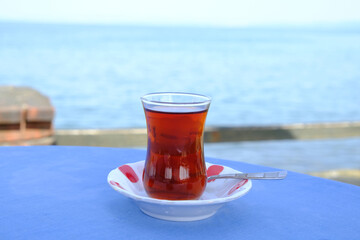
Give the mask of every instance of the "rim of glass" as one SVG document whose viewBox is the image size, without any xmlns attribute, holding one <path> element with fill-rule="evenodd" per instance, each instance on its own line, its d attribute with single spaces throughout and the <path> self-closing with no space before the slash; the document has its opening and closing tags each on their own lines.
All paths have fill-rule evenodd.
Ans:
<svg viewBox="0 0 360 240">
<path fill-rule="evenodd" d="M 186 105 L 184 106 L 198 105 L 209 104 L 211 101 L 211 97 L 205 95 L 193 93 L 177 92 L 156 92 L 152 93 L 149 93 L 141 97 L 141 100 L 146 103 L 151 103 L 165 105 Z M 162 101 L 149 99 L 148 97 L 153 96 L 161 96 L 170 95 L 183 96 L 187 96 L 191 97 L 191 96 L 199 98 L 199 101 L 188 101 L 190 102 L 182 101 L 175 102 L 169 101 Z"/>
</svg>

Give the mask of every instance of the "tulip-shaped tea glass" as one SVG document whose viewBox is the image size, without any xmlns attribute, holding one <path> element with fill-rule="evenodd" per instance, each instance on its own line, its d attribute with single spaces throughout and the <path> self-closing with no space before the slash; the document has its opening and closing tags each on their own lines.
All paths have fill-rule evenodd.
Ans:
<svg viewBox="0 0 360 240">
<path fill-rule="evenodd" d="M 209 97 L 197 94 L 181 93 L 154 93 L 145 95 L 141 98 L 145 113 L 147 128 L 148 141 L 147 146 L 147 153 L 143 178 L 144 187 L 148 195 L 153 198 L 173 200 L 190 200 L 197 199 L 201 196 L 205 189 L 207 180 L 203 149 L 203 135 L 206 116 L 211 100 Z"/>
</svg>

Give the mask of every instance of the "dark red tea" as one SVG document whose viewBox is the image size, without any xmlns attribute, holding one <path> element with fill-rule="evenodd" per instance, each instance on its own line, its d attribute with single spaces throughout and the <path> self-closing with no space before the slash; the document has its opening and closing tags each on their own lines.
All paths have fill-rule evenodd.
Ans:
<svg viewBox="0 0 360 240">
<path fill-rule="evenodd" d="M 202 194 L 206 186 L 206 168 L 203 153 L 203 132 L 207 110 L 198 112 L 164 112 L 145 109 L 145 114 L 147 122 L 148 138 L 148 142 L 147 155 L 143 177 L 144 187 L 149 196 L 154 198 L 174 200 L 183 200 L 198 199 Z"/>
</svg>

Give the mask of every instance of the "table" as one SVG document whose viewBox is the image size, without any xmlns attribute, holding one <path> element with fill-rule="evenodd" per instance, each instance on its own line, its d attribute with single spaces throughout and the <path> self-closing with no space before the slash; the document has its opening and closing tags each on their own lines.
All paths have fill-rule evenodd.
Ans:
<svg viewBox="0 0 360 240">
<path fill-rule="evenodd" d="M 32 146 L 30 147 L 0 147 L 0 240 L 31 239 L 204 239 L 360 239 L 360 187 L 292 172 L 290 172 L 285 180 L 271 181 L 253 181 L 253 187 L 247 195 L 224 206 L 212 217 L 205 220 L 190 222 L 172 222 L 155 219 L 144 214 L 138 209 L 134 202 L 111 189 L 106 180 L 109 171 L 123 164 L 145 159 L 145 151 L 132 149 L 88 147 Z M 274 169 L 257 165 L 211 158 L 206 158 L 206 161 L 225 165 L 241 171 L 270 171 Z"/>
</svg>

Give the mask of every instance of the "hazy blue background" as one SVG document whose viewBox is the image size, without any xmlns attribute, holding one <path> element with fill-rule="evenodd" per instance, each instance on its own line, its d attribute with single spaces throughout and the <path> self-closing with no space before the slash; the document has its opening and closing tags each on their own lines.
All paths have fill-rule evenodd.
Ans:
<svg viewBox="0 0 360 240">
<path fill-rule="evenodd" d="M 241 1 L 235 0 L 186 0 L 178 1 L 156 0 L 149 1 L 145 0 L 122 1 L 116 0 L 35 0 L 1 0 L 0 19 L 11 20 L 50 22 L 112 23 L 149 25 L 184 25 L 237 26 L 287 24 L 303 24 L 349 22 L 359 21 L 360 2 L 356 0 L 305 0 L 299 1 L 277 0 L 268 1 L 264 0 Z"/>
<path fill-rule="evenodd" d="M 136 0 L 129 2 L 111 0 L 95 1 L 73 0 L 30 0 L 1 0 L 0 13 L 0 85 L 25 85 L 34 87 L 50 97 L 57 110 L 55 124 L 57 128 L 99 128 L 144 127 L 145 123 L 139 97 L 145 93 L 159 91 L 182 91 L 202 93 L 211 96 L 213 100 L 206 125 L 253 125 L 313 122 L 354 121 L 360 120 L 359 98 L 360 80 L 360 17 L 358 13 L 360 2 L 352 0 L 314 1 L 306 0 L 299 2 L 257 0 L 246 2 L 230 0 L 184 1 L 178 2 L 159 0 L 150 1 Z"/>
<path fill-rule="evenodd" d="M 0 85 L 26 85 L 34 87 L 50 97 L 57 111 L 56 128 L 100 128 L 145 127 L 145 121 L 139 97 L 145 93 L 159 91 L 177 91 L 194 92 L 210 95 L 213 99 L 206 125 L 249 125 L 282 124 L 304 122 L 360 121 L 359 95 L 360 85 L 360 26 L 356 25 L 287 27 L 249 27 L 227 28 L 204 27 L 108 26 L 85 25 L 10 23 L 0 23 Z"/>
</svg>

